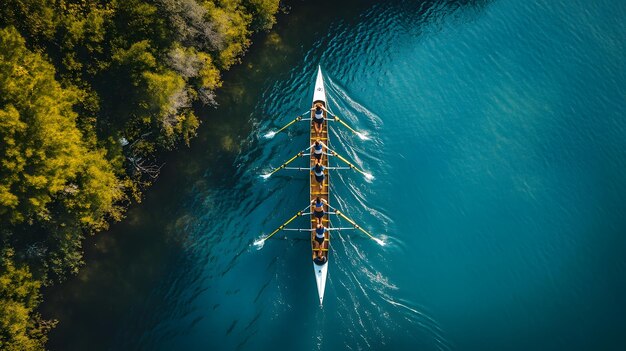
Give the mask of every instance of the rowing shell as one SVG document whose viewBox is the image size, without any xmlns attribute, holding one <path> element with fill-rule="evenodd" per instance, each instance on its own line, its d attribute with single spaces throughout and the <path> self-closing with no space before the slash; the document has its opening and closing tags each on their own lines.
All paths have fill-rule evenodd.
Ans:
<svg viewBox="0 0 626 351">
<path fill-rule="evenodd" d="M 330 234 L 327 230 L 325 234 L 325 239 L 322 246 L 323 254 L 326 259 L 324 264 L 319 264 L 313 261 L 313 265 L 317 287 L 320 305 L 322 306 L 328 270 L 330 239 Z M 310 202 L 318 196 L 329 202 L 330 185 L 329 170 L 324 170 L 325 175 L 322 189 L 319 188 L 319 184 L 316 180 L 313 172 L 310 172 Z M 318 66 L 318 70 L 313 97 L 312 107 L 317 103 L 322 103 L 324 108 L 328 109 L 321 67 Z M 318 136 L 312 122 L 310 126 L 310 146 L 318 139 L 330 147 L 330 143 L 328 129 L 328 122 L 324 121 L 322 125 L 322 133 Z M 313 243 L 315 239 L 315 231 L 317 220 L 314 216 L 311 209 L 311 239 L 312 257 L 315 257 L 317 253 L 314 249 Z M 325 228 L 331 227 L 329 215 L 325 214 L 322 220 Z M 329 167 L 328 160 L 328 155 L 322 156 L 322 163 L 325 167 Z M 315 166 L 315 159 L 311 151 L 310 167 Z M 311 113 L 311 120 L 314 119 L 314 109 Z M 326 111 L 323 111 L 324 117 L 327 118 Z M 330 211 L 330 207 L 326 210 Z"/>
<path fill-rule="evenodd" d="M 277 134 L 299 121 L 311 121 L 310 130 L 310 147 L 298 153 L 280 166 L 261 176 L 264 180 L 282 169 L 306 171 L 310 173 L 310 189 L 309 206 L 298 212 L 268 235 L 258 240 L 253 244 L 262 246 L 263 243 L 281 230 L 290 231 L 311 231 L 311 245 L 313 265 L 318 293 L 320 307 L 323 303 L 324 294 L 328 270 L 330 242 L 330 231 L 349 230 L 358 230 L 381 245 L 385 245 L 382 240 L 375 237 L 338 209 L 330 205 L 329 196 L 330 183 L 329 170 L 347 170 L 351 169 L 362 174 L 367 179 L 373 179 L 373 176 L 356 166 L 332 149 L 329 137 L 328 121 L 330 117 L 362 139 L 367 141 L 367 136 L 349 126 L 346 122 L 329 112 L 328 109 L 321 67 L 319 66 L 313 96 L 312 106 L 320 103 L 323 107 L 323 118 L 321 133 L 317 134 L 314 126 L 315 108 L 310 109 L 311 118 L 303 119 L 307 112 L 303 113 L 288 123 L 277 131 L 271 131 L 265 134 L 265 138 L 272 138 Z M 317 244 L 315 231 L 317 220 L 314 215 L 313 202 L 317 196 L 326 201 L 322 221 L 327 230 L 324 234 L 324 239 L 321 245 Z M 321 163 L 325 168 L 322 184 L 318 183 L 313 171 L 316 161 L 313 148 L 317 139 L 325 146 L 326 152 L 322 152 Z M 310 215 L 310 227 L 306 229 L 285 228 L 297 218 L 305 215 Z M 351 226 L 333 228 L 328 214 L 337 215 L 348 222 Z M 299 157 L 310 156 L 309 167 L 286 167 Z M 329 166 L 329 156 L 333 156 L 333 160 L 343 161 L 348 167 Z M 306 212 L 307 208 L 312 210 Z M 332 116 L 327 116 L 328 112 Z"/>
</svg>

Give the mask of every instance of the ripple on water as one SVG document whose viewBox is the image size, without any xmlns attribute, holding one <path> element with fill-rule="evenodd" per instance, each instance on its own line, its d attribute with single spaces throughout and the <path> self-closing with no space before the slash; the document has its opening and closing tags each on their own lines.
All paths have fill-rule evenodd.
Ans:
<svg viewBox="0 0 626 351">
<path fill-rule="evenodd" d="M 605 233 L 607 243 L 622 244 L 612 233 L 624 229 L 624 223 L 615 220 L 623 211 L 624 182 L 609 179 L 624 172 L 624 116 L 623 21 L 591 21 L 606 15 L 606 6 L 576 1 L 567 6 L 557 1 L 393 1 L 373 5 L 358 15 L 336 20 L 301 52 L 302 62 L 266 82 L 248 121 L 252 131 L 241 140 L 231 137 L 228 146 L 238 154 L 232 165 L 235 170 L 220 179 L 209 169 L 181 209 L 171 230 L 184 245 L 186 256 L 160 289 L 146 298 L 146 306 L 160 306 L 154 310 L 140 310 L 126 336 L 128 340 L 145 330 L 141 339 L 129 343 L 146 349 L 221 345 L 224 349 L 439 349 L 468 348 L 483 331 L 491 337 L 517 335 L 535 321 L 546 321 L 538 334 L 551 329 L 561 336 L 568 334 L 556 327 L 563 315 L 584 324 L 586 319 L 554 301 L 562 298 L 575 306 L 597 291 L 587 286 L 614 286 L 610 283 L 582 284 L 600 273 L 598 253 L 615 254 L 614 250 L 595 243 L 580 231 Z M 375 176 L 370 182 L 354 171 L 334 172 L 331 202 L 387 244 L 381 247 L 358 231 L 346 230 L 334 233 L 324 308 L 317 307 L 307 234 L 282 231 L 264 244 L 258 241 L 307 204 L 308 180 L 299 173 L 279 172 L 267 179 L 259 177 L 306 147 L 308 130 L 303 123 L 271 138 L 265 137 L 308 109 L 318 63 L 324 69 L 330 110 L 371 139 L 362 140 L 336 123 L 331 128 L 332 148 Z M 626 265 L 619 255 L 612 256 L 620 275 Z M 489 313 L 493 310 L 519 319 L 508 321 Z M 578 259 L 599 265 L 580 269 Z M 297 219 L 293 227 L 307 226 L 306 220 Z M 332 219 L 335 226 L 348 225 L 339 219 Z M 599 313 L 585 326 L 603 319 Z M 495 343 L 494 349 L 511 346 Z"/>
</svg>

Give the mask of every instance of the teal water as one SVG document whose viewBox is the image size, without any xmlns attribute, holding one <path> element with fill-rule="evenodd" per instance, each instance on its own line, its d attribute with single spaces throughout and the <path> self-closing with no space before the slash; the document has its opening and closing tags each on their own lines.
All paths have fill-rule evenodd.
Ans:
<svg viewBox="0 0 626 351">
<path fill-rule="evenodd" d="M 340 4 L 315 23 L 310 19 L 318 4 L 296 3 L 274 31 L 259 40 L 240 66 L 227 75 L 218 110 L 208 111 L 199 136 L 190 149 L 167 155 L 164 173 L 141 205 L 132 208 L 127 219 L 87 245 L 87 266 L 77 278 L 48 292 L 43 314 L 62 320 L 49 345 L 54 349 L 173 350 L 223 349 L 300 350 L 318 349 L 435 350 L 626 350 L 626 134 L 626 4 L 622 1 L 498 1 L 389 1 L 377 4 L 357 1 Z M 282 172 L 263 182 L 258 176 L 307 146 L 307 128 L 303 124 L 268 141 L 261 136 L 309 108 L 317 64 L 325 71 L 330 108 L 358 129 L 368 131 L 371 141 L 362 141 L 335 125 L 334 146 L 376 176 L 368 183 L 356 172 L 335 173 L 332 200 L 373 233 L 384 235 L 385 247 L 348 230 L 334 236 L 324 308 L 318 308 L 308 240 L 302 233 L 281 233 L 258 249 L 251 245 L 307 204 L 308 182 L 303 174 Z"/>
</svg>

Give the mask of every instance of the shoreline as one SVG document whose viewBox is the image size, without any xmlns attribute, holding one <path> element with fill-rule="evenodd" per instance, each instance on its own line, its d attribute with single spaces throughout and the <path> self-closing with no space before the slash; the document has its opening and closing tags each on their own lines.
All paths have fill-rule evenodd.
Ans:
<svg viewBox="0 0 626 351">
<path fill-rule="evenodd" d="M 318 28 L 309 28 L 306 41 L 302 39 L 303 34 L 293 31 L 308 21 L 307 17 L 314 7 L 307 4 L 296 4 L 286 13 L 278 13 L 276 25 L 268 33 L 257 33 L 251 39 L 253 43 L 239 63 L 223 74 L 223 85 L 217 93 L 218 108 L 203 108 L 198 114 L 203 122 L 188 147 L 183 146 L 160 154 L 165 165 L 159 177 L 146 191 L 140 203 L 135 203 L 126 210 L 126 218 L 107 229 L 85 240 L 85 264 L 78 273 L 62 283 L 44 289 L 44 300 L 38 310 L 47 318 L 58 318 L 59 324 L 50 333 L 49 349 L 82 349 L 88 344 L 81 344 L 82 334 L 89 334 L 89 340 L 100 341 L 103 346 L 112 341 L 109 332 L 116 329 L 120 318 L 148 298 L 154 286 L 167 277 L 173 264 L 185 259 L 184 239 L 178 238 L 170 218 L 182 210 L 175 205 L 195 188 L 207 189 L 229 179 L 234 168 L 230 168 L 239 153 L 241 140 L 249 135 L 253 127 L 248 116 L 257 103 L 256 97 L 261 95 L 264 80 L 289 72 L 284 69 L 295 65 L 306 52 L 303 48 L 311 45 L 316 40 Z M 325 19 L 322 29 L 341 15 Z M 209 177 L 204 174 L 204 167 L 214 170 Z M 81 321 L 89 321 L 91 328 Z M 187 220 L 178 218 L 174 222 Z"/>
</svg>

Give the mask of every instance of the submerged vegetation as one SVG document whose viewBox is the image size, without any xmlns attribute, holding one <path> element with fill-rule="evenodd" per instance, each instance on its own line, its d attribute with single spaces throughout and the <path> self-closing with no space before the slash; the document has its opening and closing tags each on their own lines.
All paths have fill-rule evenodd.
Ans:
<svg viewBox="0 0 626 351">
<path fill-rule="evenodd" d="M 189 143 L 200 123 L 193 107 L 215 104 L 215 90 L 221 86 L 221 73 L 236 63 L 248 47 L 252 33 L 272 28 L 279 5 L 277 0 L 6 0 L 0 10 L 0 350 L 35 350 L 44 348 L 47 332 L 55 323 L 44 320 L 34 311 L 41 300 L 40 287 L 61 281 L 69 274 L 75 273 L 82 263 L 82 243 L 85 237 L 107 227 L 109 222 L 122 219 L 124 209 L 131 201 L 139 201 L 142 190 L 159 174 L 158 151 Z"/>
</svg>

